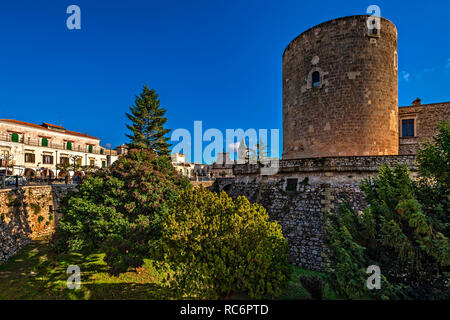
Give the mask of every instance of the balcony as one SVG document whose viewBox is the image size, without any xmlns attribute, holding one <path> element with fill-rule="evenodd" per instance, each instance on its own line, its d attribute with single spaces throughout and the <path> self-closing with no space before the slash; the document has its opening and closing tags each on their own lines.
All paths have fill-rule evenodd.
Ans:
<svg viewBox="0 0 450 320">
<path fill-rule="evenodd" d="M 40 139 L 36 139 L 20 137 L 18 141 L 12 141 L 12 137 L 8 134 L 0 133 L 0 141 L 2 141 L 21 144 L 29 146 L 48 148 L 52 149 L 69 151 L 86 153 L 93 154 L 101 154 L 100 149 L 102 148 L 97 147 L 93 147 L 92 152 L 89 152 L 87 145 L 73 145 L 71 150 L 65 148 L 64 143 L 56 143 L 51 141 L 51 139 L 48 140 L 48 146 L 42 146 Z M 104 148 L 104 155 L 108 154 Z"/>
</svg>

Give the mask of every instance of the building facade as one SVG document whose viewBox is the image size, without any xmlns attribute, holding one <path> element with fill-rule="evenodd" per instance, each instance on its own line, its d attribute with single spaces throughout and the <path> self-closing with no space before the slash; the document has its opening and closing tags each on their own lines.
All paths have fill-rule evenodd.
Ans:
<svg viewBox="0 0 450 320">
<path fill-rule="evenodd" d="M 81 133 L 68 130 L 61 126 L 45 123 L 40 125 L 11 119 L 0 119 L 0 173 L 4 174 L 21 175 L 29 177 L 55 177 L 62 178 L 66 176 L 83 175 L 83 167 L 102 168 L 110 166 L 117 158 L 117 151 L 102 147 L 98 138 Z"/>
<path fill-rule="evenodd" d="M 399 108 L 399 155 L 407 155 L 416 154 L 420 145 L 426 140 L 431 141 L 437 133 L 437 128 L 440 121 L 445 120 L 450 123 L 450 102 L 429 104 L 421 104 L 421 100 L 419 98 L 414 101 L 412 106 L 402 107 Z"/>
<path fill-rule="evenodd" d="M 179 174 L 191 180 L 200 181 L 205 180 L 209 180 L 211 177 L 211 165 L 206 164 L 202 164 L 187 162 L 184 154 L 180 153 L 172 153 L 171 156 L 172 165 Z"/>
</svg>

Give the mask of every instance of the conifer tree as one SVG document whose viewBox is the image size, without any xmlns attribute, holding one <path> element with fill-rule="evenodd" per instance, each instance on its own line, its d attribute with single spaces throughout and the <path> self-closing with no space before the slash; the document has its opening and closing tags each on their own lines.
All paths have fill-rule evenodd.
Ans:
<svg viewBox="0 0 450 320">
<path fill-rule="evenodd" d="M 130 139 L 128 146 L 131 149 L 146 149 L 154 152 L 159 155 L 169 155 L 169 138 L 165 135 L 171 131 L 163 127 L 168 118 L 164 117 L 166 110 L 160 106 L 160 100 L 158 99 L 158 95 L 154 89 L 150 89 L 145 84 L 141 95 L 135 97 L 135 103 L 130 107 L 131 113 L 126 113 L 126 115 L 132 124 L 126 126 L 132 133 L 126 136 Z"/>
</svg>

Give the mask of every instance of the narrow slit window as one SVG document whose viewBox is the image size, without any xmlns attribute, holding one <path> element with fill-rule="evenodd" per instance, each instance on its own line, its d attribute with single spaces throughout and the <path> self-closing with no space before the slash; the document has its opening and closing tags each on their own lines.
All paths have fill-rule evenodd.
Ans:
<svg viewBox="0 0 450 320">
<path fill-rule="evenodd" d="M 317 71 L 316 71 L 312 73 L 312 87 L 319 87 L 320 85 L 320 73 Z"/>
<path fill-rule="evenodd" d="M 372 35 L 377 35 L 378 33 L 377 25 L 376 20 L 373 20 L 372 23 L 372 30 L 371 28 L 370 32 Z"/>
</svg>

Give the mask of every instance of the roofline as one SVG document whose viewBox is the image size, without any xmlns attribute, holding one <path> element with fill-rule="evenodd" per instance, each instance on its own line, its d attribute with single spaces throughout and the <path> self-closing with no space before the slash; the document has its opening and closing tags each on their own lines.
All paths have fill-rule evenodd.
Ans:
<svg viewBox="0 0 450 320">
<path fill-rule="evenodd" d="M 31 127 L 37 129 L 39 129 L 57 133 L 80 137 L 97 140 L 101 141 L 100 140 L 100 139 L 96 137 L 90 136 L 89 135 L 64 129 L 65 131 L 63 132 L 52 130 L 45 127 L 41 125 L 36 124 L 12 119 L 0 119 L 0 121 L 6 122 L 9 123 Z"/>
<path fill-rule="evenodd" d="M 436 103 L 422 104 L 416 106 L 412 105 L 406 106 L 399 106 L 399 108 L 410 108 L 424 106 L 432 105 L 445 104 L 450 104 L 450 100 L 449 102 L 440 102 Z"/>
<path fill-rule="evenodd" d="M 362 15 L 353 15 L 345 16 L 329 20 L 316 25 L 311 27 L 308 29 L 304 31 L 297 36 L 291 41 L 288 44 L 283 52 L 283 57 L 290 44 L 292 43 L 298 38 L 304 34 L 312 30 L 325 24 L 326 24 L 330 23 L 334 21 L 338 21 L 351 18 L 360 17 L 370 17 L 373 15 L 364 14 Z M 379 18 L 388 22 L 392 24 L 395 28 L 397 30 L 396 26 L 392 21 L 388 19 L 383 17 L 379 17 Z"/>
</svg>

